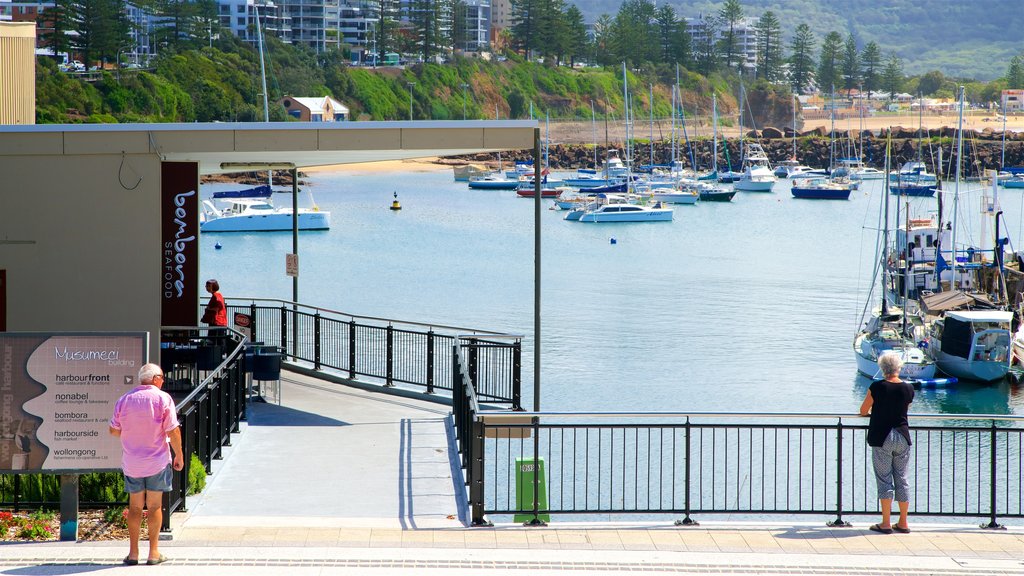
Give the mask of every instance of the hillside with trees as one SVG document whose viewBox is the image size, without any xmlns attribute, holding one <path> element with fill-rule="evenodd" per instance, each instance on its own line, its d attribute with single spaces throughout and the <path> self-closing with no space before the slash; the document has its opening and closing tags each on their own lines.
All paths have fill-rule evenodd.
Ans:
<svg viewBox="0 0 1024 576">
<path fill-rule="evenodd" d="M 873 41 L 887 54 L 891 51 L 905 63 L 906 72 L 914 75 L 937 69 L 950 76 L 988 80 L 1002 76 L 1010 59 L 1020 53 L 1024 39 L 1024 10 L 1019 0 L 987 0 L 976 2 L 957 0 L 827 0 L 740 0 L 746 15 L 757 18 L 766 11 L 771 10 L 779 20 L 785 43 L 791 42 L 797 27 L 805 23 L 820 43 L 830 31 L 836 31 L 844 37 L 851 34 L 861 49 Z M 668 0 L 658 3 L 659 8 L 670 7 L 682 17 L 718 16 L 724 2 L 711 0 Z M 588 21 L 598 21 L 603 14 L 615 15 L 623 3 L 619 0 L 565 0 L 580 8 Z"/>
</svg>

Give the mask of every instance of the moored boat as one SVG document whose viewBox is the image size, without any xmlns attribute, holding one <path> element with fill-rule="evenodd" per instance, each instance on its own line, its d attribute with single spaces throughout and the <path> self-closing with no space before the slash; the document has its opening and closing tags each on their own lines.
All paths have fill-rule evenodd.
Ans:
<svg viewBox="0 0 1024 576">
<path fill-rule="evenodd" d="M 942 372 L 958 378 L 986 382 L 1001 380 L 1009 371 L 1011 355 L 1011 338 L 1010 327 L 1013 316 L 1012 312 L 997 310 L 970 310 L 966 311 L 947 311 L 944 316 L 932 322 L 929 327 L 929 352 Z"/>
<path fill-rule="evenodd" d="M 228 207 L 219 210 L 210 200 L 203 201 L 203 208 L 200 215 L 200 232 L 288 231 L 293 229 L 293 217 L 291 208 L 276 208 L 267 200 L 238 198 L 231 199 Z M 298 230 L 326 230 L 330 228 L 330 212 L 320 210 L 316 208 L 298 208 L 297 220 Z"/>
<path fill-rule="evenodd" d="M 796 198 L 809 199 L 848 200 L 851 193 L 851 187 L 847 185 L 835 182 L 827 178 L 810 178 L 794 180 L 791 190 L 792 195 Z"/>
</svg>

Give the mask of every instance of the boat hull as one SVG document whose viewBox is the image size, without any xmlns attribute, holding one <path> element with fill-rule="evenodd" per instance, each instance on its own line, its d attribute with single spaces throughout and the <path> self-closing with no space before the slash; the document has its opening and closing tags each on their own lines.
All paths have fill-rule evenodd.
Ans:
<svg viewBox="0 0 1024 576">
<path fill-rule="evenodd" d="M 914 197 L 929 197 L 933 196 L 936 190 L 936 185 L 905 185 L 903 186 L 892 186 L 890 189 L 890 194 L 899 195 Z"/>
<path fill-rule="evenodd" d="M 639 222 L 672 221 L 674 212 L 670 209 L 652 209 L 652 210 L 641 212 L 619 213 L 604 213 L 596 211 L 589 211 L 582 214 L 578 220 L 581 222 L 604 223 L 631 222 Z M 570 219 L 568 213 L 566 219 Z"/>
<path fill-rule="evenodd" d="M 292 214 L 285 212 L 262 215 L 242 215 L 221 217 L 205 221 L 200 224 L 200 231 L 204 233 L 219 232 L 289 231 L 293 230 Z M 300 211 L 297 218 L 298 229 L 302 231 L 313 230 L 326 230 L 330 228 L 330 212 L 304 212 Z"/>
<path fill-rule="evenodd" d="M 734 189 L 736 190 L 748 192 L 772 192 L 775 181 L 760 181 L 743 179 L 741 178 L 734 183 Z"/>
<path fill-rule="evenodd" d="M 920 351 L 908 353 L 901 349 L 889 348 L 896 353 L 904 362 L 900 372 L 900 378 L 911 380 L 930 380 L 935 378 L 937 368 L 935 363 L 924 357 Z M 871 344 L 864 341 L 867 335 L 862 333 L 854 340 L 854 349 L 858 373 L 873 379 L 881 378 L 880 372 L 877 362 L 877 358 L 871 352 Z"/>
<path fill-rule="evenodd" d="M 702 191 L 699 193 L 700 201 L 704 202 L 708 201 L 717 202 L 730 202 L 736 193 L 736 190 L 725 190 L 721 191 Z"/>
<path fill-rule="evenodd" d="M 850 189 L 827 189 L 799 188 L 795 187 L 790 190 L 794 198 L 808 199 L 831 200 L 848 200 L 851 193 Z"/>
<path fill-rule="evenodd" d="M 1010 361 L 991 361 L 969 360 L 961 357 L 943 353 L 939 350 L 936 354 L 936 364 L 941 371 L 949 375 L 962 379 L 985 382 L 992 382 L 1001 380 L 1009 373 Z"/>
<path fill-rule="evenodd" d="M 699 194 L 671 193 L 653 193 L 652 196 L 654 200 L 672 204 L 691 205 L 696 204 L 699 198 Z"/>
<path fill-rule="evenodd" d="M 475 189 L 496 190 L 513 190 L 519 187 L 520 182 L 517 180 L 470 180 L 468 184 L 469 188 Z"/>
</svg>

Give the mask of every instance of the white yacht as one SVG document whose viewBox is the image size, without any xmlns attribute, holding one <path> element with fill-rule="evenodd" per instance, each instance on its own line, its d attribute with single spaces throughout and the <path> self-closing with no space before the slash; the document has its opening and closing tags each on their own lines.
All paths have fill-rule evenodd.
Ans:
<svg viewBox="0 0 1024 576">
<path fill-rule="evenodd" d="M 226 208 L 218 209 L 211 200 L 204 200 L 200 220 L 200 232 L 215 232 L 288 231 L 293 229 L 292 208 L 276 208 L 267 200 L 257 199 L 237 198 L 229 200 Z M 326 230 L 330 228 L 330 212 L 314 208 L 298 208 L 297 222 L 299 230 Z"/>
<path fill-rule="evenodd" d="M 771 168 L 768 156 L 760 145 L 756 143 L 747 143 L 746 148 L 746 154 L 744 160 L 744 168 L 743 173 L 739 180 L 733 185 L 736 190 L 752 192 L 771 192 L 777 179 Z"/>
</svg>

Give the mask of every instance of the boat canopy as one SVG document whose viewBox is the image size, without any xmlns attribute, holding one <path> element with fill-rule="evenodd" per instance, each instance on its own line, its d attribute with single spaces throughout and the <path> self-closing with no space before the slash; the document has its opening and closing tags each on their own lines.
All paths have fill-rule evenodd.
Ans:
<svg viewBox="0 0 1024 576">
<path fill-rule="evenodd" d="M 269 198 L 272 194 L 272 188 L 268 185 L 262 185 L 251 188 L 242 190 L 222 191 L 214 192 L 211 198 L 218 199 L 251 198 Z"/>
<path fill-rule="evenodd" d="M 965 322 L 981 322 L 1004 323 L 1010 323 L 1013 317 L 1013 313 L 1008 311 L 992 310 L 972 310 L 970 311 L 951 311 L 946 314 L 946 318 L 953 318 Z"/>
<path fill-rule="evenodd" d="M 978 294 L 969 294 L 957 291 L 949 291 L 923 295 L 920 300 L 920 304 L 923 311 L 930 315 L 937 316 L 944 312 L 963 308 L 972 307 L 992 309 L 996 308 L 995 304 L 983 296 Z"/>
</svg>

